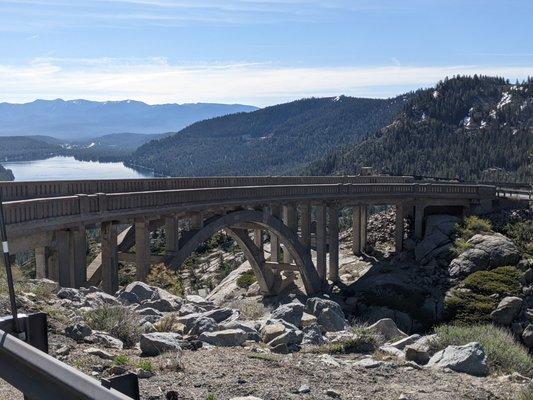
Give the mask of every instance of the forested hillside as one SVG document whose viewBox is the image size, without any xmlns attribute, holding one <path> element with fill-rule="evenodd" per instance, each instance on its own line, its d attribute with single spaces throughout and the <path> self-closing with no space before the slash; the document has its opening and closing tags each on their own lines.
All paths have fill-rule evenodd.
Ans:
<svg viewBox="0 0 533 400">
<path fill-rule="evenodd" d="M 1 164 L 0 167 L 0 181 L 10 181 L 14 180 L 14 177 L 12 171 L 9 169 L 4 168 Z"/>
<path fill-rule="evenodd" d="M 257 175 L 297 173 L 308 163 L 320 157 L 328 151 L 339 145 L 357 142 L 370 133 L 388 124 L 401 108 L 408 96 L 402 96 L 392 99 L 369 99 L 340 96 L 335 98 L 317 98 L 305 99 L 270 107 L 249 113 L 241 113 L 202 121 L 194 124 L 169 137 L 147 143 L 139 148 L 128 161 L 132 163 L 151 168 L 160 173 L 168 175 Z"/>
<path fill-rule="evenodd" d="M 62 150 L 62 148 L 54 138 L 41 136 L 8 136 L 0 138 L 0 161 L 21 161 L 43 159 L 59 154 Z"/>
<path fill-rule="evenodd" d="M 408 102 L 391 124 L 373 134 L 361 143 L 335 150 L 306 169 L 309 174 L 354 174 L 363 166 L 370 166 L 379 171 L 395 174 L 410 174 L 476 180 L 487 176 L 487 170 L 494 168 L 501 169 L 506 179 L 512 181 L 531 181 L 533 177 L 532 154 L 533 150 L 533 79 L 513 85 L 501 78 L 470 76 L 443 80 L 435 88 L 418 91 L 412 100 Z"/>
</svg>

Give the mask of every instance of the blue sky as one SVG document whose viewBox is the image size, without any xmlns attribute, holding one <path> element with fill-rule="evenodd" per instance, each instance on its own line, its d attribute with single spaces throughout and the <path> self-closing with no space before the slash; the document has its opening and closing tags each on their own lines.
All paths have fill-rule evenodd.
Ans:
<svg viewBox="0 0 533 400">
<path fill-rule="evenodd" d="M 423 86 L 431 86 L 446 75 L 482 73 L 522 79 L 533 74 L 533 31 L 530 20 L 533 13 L 533 0 L 311 0 L 92 0 L 0 0 L 0 101 L 25 102 L 40 98 L 84 98 L 98 100 L 136 99 L 152 103 L 177 102 L 238 102 L 262 106 L 310 96 L 330 96 L 342 94 L 372 97 L 388 97 Z"/>
</svg>

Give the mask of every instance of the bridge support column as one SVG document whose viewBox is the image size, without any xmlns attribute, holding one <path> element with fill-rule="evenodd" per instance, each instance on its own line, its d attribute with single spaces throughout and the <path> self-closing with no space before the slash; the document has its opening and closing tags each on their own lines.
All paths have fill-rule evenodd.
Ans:
<svg viewBox="0 0 533 400">
<path fill-rule="evenodd" d="M 404 228 L 404 207 L 402 203 L 397 203 L 395 207 L 396 211 L 395 222 L 395 250 L 397 253 L 401 252 L 403 248 Z"/>
<path fill-rule="evenodd" d="M 56 231 L 55 237 L 56 235 L 57 263 L 58 271 L 57 281 L 61 287 L 72 287 L 71 274 L 71 256 L 70 252 L 71 248 L 71 232 L 67 230 Z"/>
<path fill-rule="evenodd" d="M 316 258 L 317 256 L 316 266 L 317 272 L 321 282 L 326 282 L 326 215 L 326 209 L 325 205 L 321 204 L 316 207 Z"/>
<path fill-rule="evenodd" d="M 414 236 L 416 240 L 421 240 L 423 235 L 423 225 L 424 215 L 425 205 L 421 202 L 416 202 L 415 205 L 415 227 Z"/>
<path fill-rule="evenodd" d="M 196 213 L 190 216 L 190 229 L 201 229 L 203 226 L 203 217 L 202 213 Z"/>
<path fill-rule="evenodd" d="M 111 221 L 101 223 L 101 242 L 102 288 L 106 293 L 113 294 L 118 290 L 118 262 L 117 239 L 117 226 Z"/>
<path fill-rule="evenodd" d="M 353 214 L 352 218 L 353 222 L 352 233 L 353 237 L 352 248 L 355 255 L 361 255 L 366 248 L 367 238 L 367 205 L 361 205 L 353 207 Z"/>
<path fill-rule="evenodd" d="M 300 206 L 301 218 L 301 232 L 300 241 L 306 248 L 306 249 L 310 250 L 311 244 L 311 221 L 310 204 L 303 204 Z"/>
<path fill-rule="evenodd" d="M 338 215 L 338 210 L 337 205 L 331 205 L 328 207 L 329 227 L 329 266 L 328 277 L 330 281 L 335 282 L 339 281 L 339 238 Z"/>
<path fill-rule="evenodd" d="M 166 240 L 165 246 L 165 250 L 167 254 L 175 254 L 179 250 L 178 239 L 178 221 L 176 217 L 172 215 L 168 215 L 170 216 L 165 216 L 164 221 L 165 225 L 164 225 Z"/>
<path fill-rule="evenodd" d="M 135 239 L 136 279 L 144 282 L 149 272 L 150 266 L 150 244 L 149 235 L 150 231 L 149 226 L 149 221 L 143 218 L 135 219 Z"/>
<path fill-rule="evenodd" d="M 263 250 L 263 246 L 262 231 L 261 229 L 255 229 L 253 232 L 253 241 L 256 246 L 261 250 Z"/>
<path fill-rule="evenodd" d="M 271 255 L 270 260 L 270 261 L 278 263 L 278 260 L 280 252 L 280 243 L 279 239 L 274 233 L 270 232 Z M 271 208 L 271 212 L 274 217 L 279 218 L 281 213 L 280 206 L 276 205 L 272 205 Z"/>
<path fill-rule="evenodd" d="M 49 273 L 48 263 L 49 259 L 48 248 L 45 246 L 35 248 L 36 275 L 37 279 L 47 278 Z"/>
<path fill-rule="evenodd" d="M 283 206 L 283 220 L 285 224 L 292 231 L 297 234 L 298 225 L 297 218 L 297 212 L 296 207 L 291 205 Z M 288 249 L 284 248 L 284 254 L 283 261 L 286 263 L 290 263 L 293 261 Z"/>
<path fill-rule="evenodd" d="M 86 261 L 87 249 L 86 230 L 84 226 L 81 226 L 77 229 L 70 231 L 70 257 L 72 268 L 72 272 L 71 276 L 73 287 L 78 288 L 86 285 L 86 281 L 87 268 Z"/>
</svg>

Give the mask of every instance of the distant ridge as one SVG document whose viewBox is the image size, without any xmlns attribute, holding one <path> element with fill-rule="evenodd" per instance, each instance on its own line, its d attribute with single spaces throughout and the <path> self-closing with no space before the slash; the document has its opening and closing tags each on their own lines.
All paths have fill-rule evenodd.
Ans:
<svg viewBox="0 0 533 400">
<path fill-rule="evenodd" d="M 36 100 L 30 103 L 20 104 L 0 103 L 0 136 L 28 136 L 45 135 L 64 140 L 80 140 L 120 132 L 131 132 L 145 134 L 160 134 L 166 132 L 177 131 L 195 122 L 205 119 L 241 112 L 249 112 L 259 109 L 254 106 L 235 104 L 202 103 L 149 105 L 145 103 L 131 100 L 98 102 L 80 99 L 67 101 L 60 99 L 54 100 Z"/>
</svg>

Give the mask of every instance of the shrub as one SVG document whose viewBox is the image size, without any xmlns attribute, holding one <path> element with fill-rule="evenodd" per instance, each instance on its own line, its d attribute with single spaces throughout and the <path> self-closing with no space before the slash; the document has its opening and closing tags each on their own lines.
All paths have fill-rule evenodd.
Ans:
<svg viewBox="0 0 533 400">
<path fill-rule="evenodd" d="M 531 383 L 529 383 L 526 387 L 521 390 L 520 391 L 515 398 L 515 400 L 529 400 L 533 399 L 533 384 Z"/>
<path fill-rule="evenodd" d="M 256 276 L 252 270 L 250 270 L 245 272 L 238 278 L 236 282 L 239 287 L 247 289 L 248 288 L 254 283 L 257 282 Z"/>
<path fill-rule="evenodd" d="M 113 360 L 114 365 L 125 366 L 130 364 L 130 359 L 125 355 L 117 355 Z"/>
<path fill-rule="evenodd" d="M 152 362 L 149 360 L 140 360 L 137 365 L 138 367 L 139 368 L 145 371 L 149 372 L 153 372 L 154 370 L 154 368 Z"/>
<path fill-rule="evenodd" d="M 180 296 L 184 295 L 184 288 L 182 280 L 180 276 L 177 272 L 173 271 L 169 268 L 163 264 L 157 264 L 151 268 L 149 275 L 147 277 L 147 283 L 150 285 L 162 288 L 175 295 Z"/>
<path fill-rule="evenodd" d="M 504 266 L 488 271 L 477 271 L 468 276 L 464 281 L 464 286 L 475 292 L 488 295 L 494 294 L 503 295 L 519 295 L 521 291 L 521 286 L 520 281 L 521 273 L 517 268 L 509 266 Z"/>
<path fill-rule="evenodd" d="M 461 238 L 457 238 L 454 243 L 453 250 L 456 255 L 459 255 L 465 251 L 472 248 L 473 246 L 472 244 Z"/>
<path fill-rule="evenodd" d="M 467 326 L 463 325 L 442 325 L 435 328 L 437 338 L 432 344 L 434 350 L 440 350 L 450 345 L 464 345 L 470 342 L 479 342 L 483 347 L 487 356 L 487 362 L 490 372 L 495 373 L 508 373 L 517 372 L 529 377 L 533 376 L 533 359 L 529 354 L 526 348 L 519 344 L 508 331 L 490 324 L 476 324 Z"/>
<path fill-rule="evenodd" d="M 469 240 L 473 236 L 478 233 L 483 232 L 488 232 L 492 230 L 492 225 L 490 221 L 485 219 L 480 218 L 477 216 L 468 216 L 459 224 L 456 229 L 456 233 L 465 241 Z"/>
<path fill-rule="evenodd" d="M 244 318 L 252 320 L 258 319 L 268 314 L 271 310 L 256 300 L 250 299 L 244 299 L 240 300 L 234 300 L 227 306 L 233 309 L 237 309 Z"/>
<path fill-rule="evenodd" d="M 153 325 L 155 330 L 159 332 L 174 332 L 176 327 L 175 326 L 177 318 L 177 314 L 171 314 L 165 316 L 158 321 Z"/>
<path fill-rule="evenodd" d="M 445 311 L 449 320 L 453 320 L 459 323 L 471 324 L 472 323 L 483 323 L 491 321 L 490 314 L 496 307 L 498 303 L 498 298 L 508 295 L 519 295 L 521 290 L 520 281 L 521 273 L 514 267 L 507 267 L 500 267 L 490 271 L 477 271 L 470 275 L 463 281 L 462 286 L 467 290 L 455 289 L 445 300 Z M 495 298 L 490 296 L 495 294 L 499 296 Z"/>
<path fill-rule="evenodd" d="M 87 312 L 84 317 L 85 321 L 92 329 L 104 331 L 124 342 L 125 347 L 133 347 L 140 337 L 141 331 L 139 318 L 137 314 L 129 308 L 122 306 L 116 306 L 104 305 Z"/>
<path fill-rule="evenodd" d="M 533 221 L 528 221 L 524 222 L 508 223 L 503 229 L 503 233 L 514 241 L 526 257 L 533 257 Z"/>
</svg>

